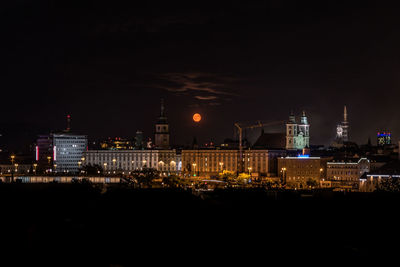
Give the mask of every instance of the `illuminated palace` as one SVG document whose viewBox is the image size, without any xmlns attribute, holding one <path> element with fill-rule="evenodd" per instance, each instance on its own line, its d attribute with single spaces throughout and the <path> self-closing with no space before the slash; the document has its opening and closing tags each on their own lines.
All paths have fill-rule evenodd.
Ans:
<svg viewBox="0 0 400 267">
<path fill-rule="evenodd" d="M 144 168 L 153 168 L 165 174 L 165 175 L 178 172 L 180 169 L 181 163 L 177 161 L 176 150 L 90 150 L 84 153 L 84 164 L 93 166 L 97 165 L 103 168 L 106 173 L 128 173 L 135 170 L 140 170 Z"/>
<path fill-rule="evenodd" d="M 169 136 L 169 127 L 165 113 L 164 103 L 161 100 L 161 110 L 160 115 L 155 125 L 155 150 L 150 145 L 150 149 L 136 150 L 132 149 L 108 150 L 89 150 L 84 153 L 83 162 L 84 165 L 97 165 L 103 168 L 106 173 L 123 173 L 128 174 L 132 171 L 136 170 L 140 170 L 144 168 L 152 168 L 156 169 L 165 175 L 179 172 L 182 164 L 179 157 L 174 149 L 170 149 Z"/>
</svg>

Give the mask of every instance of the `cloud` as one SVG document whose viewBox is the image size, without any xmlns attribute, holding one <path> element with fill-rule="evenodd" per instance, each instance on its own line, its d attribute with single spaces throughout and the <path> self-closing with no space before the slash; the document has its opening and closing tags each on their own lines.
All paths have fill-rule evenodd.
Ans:
<svg viewBox="0 0 400 267">
<path fill-rule="evenodd" d="M 219 98 L 216 96 L 195 96 L 196 99 L 201 100 L 214 100 Z"/>
<path fill-rule="evenodd" d="M 164 74 L 160 77 L 166 84 L 158 86 L 166 90 L 172 92 L 180 93 L 185 92 L 195 92 L 208 94 L 206 96 L 196 95 L 193 97 L 199 100 L 213 100 L 219 97 L 215 96 L 217 95 L 221 96 L 224 95 L 229 96 L 227 95 L 233 96 L 237 94 L 229 91 L 229 88 L 231 88 L 231 84 L 234 80 L 233 78 L 224 76 L 220 76 L 211 74 L 194 72 L 188 73 L 170 73 Z"/>
</svg>

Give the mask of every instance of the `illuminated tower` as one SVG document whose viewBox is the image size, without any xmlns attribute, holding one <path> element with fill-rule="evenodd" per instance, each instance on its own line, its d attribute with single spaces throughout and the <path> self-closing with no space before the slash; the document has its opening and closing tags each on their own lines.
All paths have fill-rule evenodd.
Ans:
<svg viewBox="0 0 400 267">
<path fill-rule="evenodd" d="M 169 149 L 170 147 L 170 142 L 169 137 L 170 139 L 169 129 L 169 125 L 167 119 L 165 115 L 164 101 L 165 100 L 161 99 L 161 106 L 160 115 L 157 122 L 155 126 L 156 127 L 155 132 L 155 147 L 159 149 Z"/>
<path fill-rule="evenodd" d="M 348 107 L 344 106 L 344 119 L 342 123 L 337 125 L 336 134 L 336 139 L 338 143 L 347 142 L 348 140 L 348 130 L 349 126 L 348 119 L 347 108 Z"/>
<path fill-rule="evenodd" d="M 346 142 L 348 141 L 348 127 L 349 127 L 347 118 L 348 118 L 347 112 L 347 108 L 348 107 L 344 106 L 344 122 L 343 120 L 341 127 L 342 125 L 342 139 L 345 143 Z"/>
<path fill-rule="evenodd" d="M 302 115 L 300 118 L 300 123 L 297 123 L 295 117 L 293 113 L 291 113 L 289 117 L 289 121 L 286 124 L 286 149 L 289 150 L 301 150 L 309 147 L 309 142 L 310 138 L 309 133 L 309 129 L 310 125 L 308 124 L 308 120 L 306 116 L 305 111 L 303 111 Z"/>
<path fill-rule="evenodd" d="M 67 125 L 66 132 L 70 132 L 71 128 L 71 116 L 69 115 L 67 115 Z"/>
<path fill-rule="evenodd" d="M 299 135 L 298 137 L 299 141 L 297 145 L 297 149 L 302 149 L 306 147 L 309 148 L 309 140 L 310 138 L 309 133 L 309 129 L 310 125 L 308 124 L 308 120 L 306 116 L 305 111 L 303 111 L 301 118 L 300 123 L 298 126 Z"/>
<path fill-rule="evenodd" d="M 286 148 L 287 150 L 291 150 L 296 149 L 295 144 L 296 146 L 297 127 L 297 125 L 295 117 L 292 111 L 289 117 L 289 121 L 286 124 Z"/>
</svg>

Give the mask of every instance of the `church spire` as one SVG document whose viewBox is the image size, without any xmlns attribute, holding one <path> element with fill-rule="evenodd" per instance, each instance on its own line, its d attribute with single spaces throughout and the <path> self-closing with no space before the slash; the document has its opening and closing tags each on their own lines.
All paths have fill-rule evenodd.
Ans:
<svg viewBox="0 0 400 267">
<path fill-rule="evenodd" d="M 165 110 L 164 105 L 164 100 L 165 99 L 161 98 L 161 106 L 160 113 L 160 117 L 164 117 L 164 111 L 165 113 L 164 108 Z"/>
</svg>

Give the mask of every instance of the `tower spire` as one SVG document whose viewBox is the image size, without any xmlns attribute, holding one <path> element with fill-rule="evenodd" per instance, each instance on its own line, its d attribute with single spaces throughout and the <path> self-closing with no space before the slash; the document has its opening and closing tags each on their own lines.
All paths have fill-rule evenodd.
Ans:
<svg viewBox="0 0 400 267">
<path fill-rule="evenodd" d="M 345 104 L 344 109 L 344 122 L 347 122 L 347 108 Z"/>
<path fill-rule="evenodd" d="M 70 132 L 71 128 L 71 116 L 68 114 L 66 118 L 67 120 L 67 125 L 66 132 Z"/>
<path fill-rule="evenodd" d="M 161 98 L 161 106 L 160 113 L 160 117 L 164 117 L 164 112 L 165 114 L 164 109 L 164 100 L 165 99 Z"/>
</svg>

